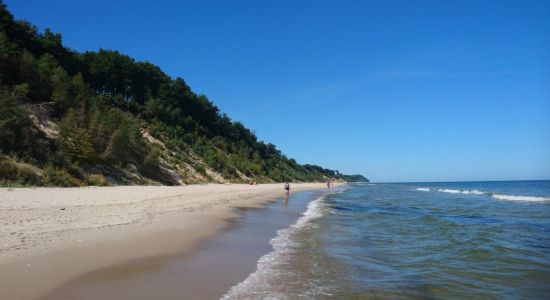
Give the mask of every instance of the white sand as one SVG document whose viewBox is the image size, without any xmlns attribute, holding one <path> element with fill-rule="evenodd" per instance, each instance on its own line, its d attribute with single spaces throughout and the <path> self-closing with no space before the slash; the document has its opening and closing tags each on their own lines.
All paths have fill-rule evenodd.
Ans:
<svg viewBox="0 0 550 300">
<path fill-rule="evenodd" d="M 191 250 L 200 240 L 213 234 L 225 226 L 227 219 L 236 216 L 234 208 L 259 206 L 269 200 L 284 196 L 281 184 L 270 184 L 253 186 L 240 184 L 230 185 L 211 184 L 172 187 L 156 186 L 89 187 L 83 188 L 20 188 L 14 189 L 0 188 L 0 299 L 36 299 L 70 279 L 82 274 L 136 258 L 181 253 Z M 326 188 L 324 184 L 292 184 L 292 191 Z"/>
</svg>

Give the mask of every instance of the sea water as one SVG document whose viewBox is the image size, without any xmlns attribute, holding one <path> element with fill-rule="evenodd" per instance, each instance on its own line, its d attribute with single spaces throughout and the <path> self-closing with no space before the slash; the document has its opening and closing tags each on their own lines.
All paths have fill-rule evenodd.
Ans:
<svg viewBox="0 0 550 300">
<path fill-rule="evenodd" d="M 273 250 L 259 259 L 256 271 L 226 293 L 224 299 L 433 299 L 550 299 L 550 181 L 509 181 L 505 182 L 406 183 L 398 184 L 351 184 L 339 190 L 311 201 L 303 215 L 295 224 L 279 231 L 271 241 Z"/>
</svg>

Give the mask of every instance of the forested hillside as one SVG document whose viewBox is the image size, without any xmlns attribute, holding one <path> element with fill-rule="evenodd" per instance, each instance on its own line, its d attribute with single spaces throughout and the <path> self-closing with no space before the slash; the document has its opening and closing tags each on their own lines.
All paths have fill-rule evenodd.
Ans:
<svg viewBox="0 0 550 300">
<path fill-rule="evenodd" d="M 206 182 L 239 182 L 322 181 L 328 179 L 336 180 L 346 178 L 338 172 L 311 165 L 302 165 L 284 155 L 272 144 L 259 141 L 253 132 L 223 113 L 205 96 L 194 93 L 182 78 L 173 79 L 152 63 L 139 61 L 113 50 L 79 53 L 62 45 L 62 36 L 47 29 L 42 32 L 28 22 L 15 19 L 0 1 L 0 185 L 32 185 L 65 186 L 121 184 L 176 184 Z"/>
</svg>

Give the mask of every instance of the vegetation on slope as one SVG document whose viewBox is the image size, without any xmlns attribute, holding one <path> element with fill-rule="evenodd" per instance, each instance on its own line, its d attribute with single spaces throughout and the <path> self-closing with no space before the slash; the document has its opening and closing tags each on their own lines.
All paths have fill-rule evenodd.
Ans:
<svg viewBox="0 0 550 300">
<path fill-rule="evenodd" d="M 273 145 L 259 141 L 255 135 L 241 123 L 233 121 L 219 110 L 206 96 L 195 94 L 182 78 L 173 79 L 152 63 L 137 61 L 114 50 L 79 53 L 63 46 L 61 35 L 48 29 L 41 33 L 27 21 L 16 20 L 0 0 L 0 184 L 40 185 L 53 186 L 104 185 L 109 183 L 144 184 L 156 183 L 173 184 L 200 182 L 239 182 L 254 181 L 261 182 L 338 180 L 345 177 L 338 172 L 311 165 L 301 165 L 284 155 Z"/>
</svg>

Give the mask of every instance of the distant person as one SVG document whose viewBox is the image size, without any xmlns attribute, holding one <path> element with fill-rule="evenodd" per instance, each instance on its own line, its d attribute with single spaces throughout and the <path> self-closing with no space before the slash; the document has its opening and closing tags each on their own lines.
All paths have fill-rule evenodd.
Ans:
<svg viewBox="0 0 550 300">
<path fill-rule="evenodd" d="M 285 195 L 286 193 L 287 198 L 288 198 L 290 191 L 290 186 L 289 182 L 285 182 L 284 185 Z"/>
<path fill-rule="evenodd" d="M 331 181 L 329 180 L 328 179 L 326 183 L 327 185 L 328 190 L 329 189 L 330 192 L 331 188 Z"/>
</svg>

